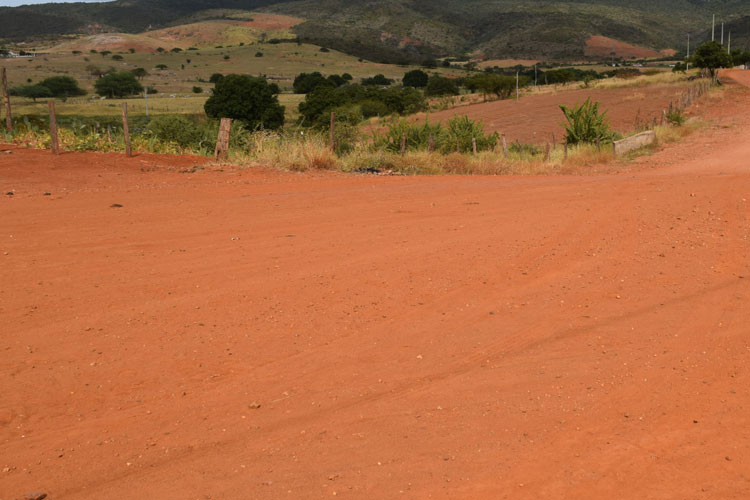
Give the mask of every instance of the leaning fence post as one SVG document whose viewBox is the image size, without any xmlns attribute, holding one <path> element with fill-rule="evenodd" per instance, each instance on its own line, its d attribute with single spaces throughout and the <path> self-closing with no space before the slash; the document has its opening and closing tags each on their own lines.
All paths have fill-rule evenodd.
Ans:
<svg viewBox="0 0 750 500">
<path fill-rule="evenodd" d="M 132 155 L 129 131 L 128 116 L 127 103 L 123 101 L 122 106 L 123 134 L 124 136 L 125 150 L 126 156 L 130 157 Z"/>
<path fill-rule="evenodd" d="M 332 112 L 330 118 L 329 142 L 329 147 L 333 152 L 335 148 L 335 112 Z"/>
<path fill-rule="evenodd" d="M 50 131 L 51 147 L 52 153 L 56 155 L 59 154 L 59 148 L 57 126 L 55 112 L 55 106 L 54 101 L 49 101 L 49 116 L 50 120 L 49 127 Z"/>
<path fill-rule="evenodd" d="M 227 158 L 229 147 L 232 119 L 228 118 L 222 118 L 220 122 L 220 126 L 215 150 L 214 157 L 214 161 L 224 160 Z"/>
<path fill-rule="evenodd" d="M 509 155 L 507 143 L 506 139 L 505 134 L 502 134 L 502 138 L 504 157 L 507 159 Z"/>
<path fill-rule="evenodd" d="M 5 117 L 6 128 L 7 132 L 12 132 L 12 122 L 11 105 L 7 85 L 7 80 L 6 69 L 4 66 L 2 69 L 2 75 L 1 79 L 2 83 L 2 93 L 3 97 L 6 116 Z"/>
</svg>

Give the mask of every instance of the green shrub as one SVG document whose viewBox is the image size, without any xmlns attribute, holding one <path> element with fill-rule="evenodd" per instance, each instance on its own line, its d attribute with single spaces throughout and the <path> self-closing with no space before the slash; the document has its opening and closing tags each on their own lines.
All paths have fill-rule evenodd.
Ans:
<svg viewBox="0 0 750 500">
<path fill-rule="evenodd" d="M 437 75 L 433 75 L 429 77 L 425 90 L 425 95 L 429 97 L 436 97 L 450 95 L 459 95 L 459 90 L 458 85 L 451 79 Z"/>
<path fill-rule="evenodd" d="M 196 94 L 200 94 L 203 92 L 203 88 L 199 86 L 193 86 L 192 88 L 192 92 Z"/>
<path fill-rule="evenodd" d="M 568 144 L 590 143 L 594 143 L 598 140 L 605 142 L 611 142 L 614 137 L 614 132 L 610 130 L 609 126 L 606 121 L 606 111 L 599 114 L 599 102 L 593 103 L 588 99 L 579 106 L 570 107 L 563 105 L 559 105 L 567 121 L 564 125 L 566 130 L 566 135 L 565 139 Z"/>
<path fill-rule="evenodd" d="M 151 120 L 148 126 L 148 130 L 156 137 L 160 140 L 176 143 L 182 147 L 199 146 L 204 139 L 204 135 L 200 128 L 192 121 L 185 117 L 178 115 L 160 115 Z"/>
<path fill-rule="evenodd" d="M 672 125 L 676 126 L 680 126 L 684 124 L 686 120 L 686 118 L 683 113 L 681 109 L 673 109 L 672 111 L 667 113 L 666 116 L 667 121 Z"/>
</svg>

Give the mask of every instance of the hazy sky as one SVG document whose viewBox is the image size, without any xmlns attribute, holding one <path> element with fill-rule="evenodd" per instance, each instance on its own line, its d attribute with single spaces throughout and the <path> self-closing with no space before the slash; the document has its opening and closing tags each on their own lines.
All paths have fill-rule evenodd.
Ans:
<svg viewBox="0 0 750 500">
<path fill-rule="evenodd" d="M 32 4 L 47 3 L 53 3 L 49 0 L 0 0 L 0 6 L 5 7 L 12 7 L 22 5 Z M 89 2 L 106 1 L 104 0 L 55 0 L 55 3 L 70 3 L 74 1 L 83 2 Z"/>
</svg>

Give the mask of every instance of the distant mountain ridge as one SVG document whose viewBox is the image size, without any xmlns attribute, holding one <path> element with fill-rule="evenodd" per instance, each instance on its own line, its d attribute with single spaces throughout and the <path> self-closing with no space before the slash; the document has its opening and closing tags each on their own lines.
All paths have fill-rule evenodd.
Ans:
<svg viewBox="0 0 750 500">
<path fill-rule="evenodd" d="M 651 49 L 683 49 L 688 32 L 692 33 L 695 43 L 710 36 L 711 14 L 725 20 L 733 31 L 733 45 L 738 48 L 750 48 L 750 2 L 743 0 L 630 0 L 625 3 L 618 0 L 281 0 L 118 0 L 105 3 L 44 4 L 0 9 L 0 39 L 13 41 L 78 33 L 117 32 L 133 33 L 182 24 L 197 19 L 214 19 L 231 16 L 231 9 L 247 11 L 267 10 L 306 19 L 293 29 L 302 40 L 333 48 L 371 60 L 386 62 L 411 62 L 437 57 L 473 54 L 489 58 L 507 58 L 582 59 L 586 56 L 586 42 L 590 36 L 600 35 Z"/>
</svg>

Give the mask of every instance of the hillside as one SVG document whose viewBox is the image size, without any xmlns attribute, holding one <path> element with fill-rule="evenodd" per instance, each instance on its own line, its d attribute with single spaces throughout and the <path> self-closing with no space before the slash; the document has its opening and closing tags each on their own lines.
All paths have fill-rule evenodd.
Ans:
<svg viewBox="0 0 750 500">
<path fill-rule="evenodd" d="M 682 49 L 688 31 L 699 41 L 709 35 L 711 12 L 735 27 L 735 47 L 745 47 L 748 41 L 746 16 L 750 16 L 750 4 L 739 0 L 634 0 L 624 5 L 616 0 L 538 0 L 522 2 L 518 0 L 435 0 L 428 2 L 413 0 L 185 0 L 120 0 L 101 4 L 48 4 L 0 9 L 0 39 L 15 41 L 55 37 L 62 34 L 115 32 L 138 33 L 209 20 L 243 20 L 248 12 L 261 10 L 293 16 L 305 20 L 291 29 L 304 41 L 333 48 L 370 60 L 384 62 L 422 61 L 430 58 L 471 55 L 486 58 L 582 59 L 608 57 L 610 51 L 601 47 L 591 50 L 591 36 L 609 38 L 643 53 L 656 54 L 666 49 Z"/>
</svg>

